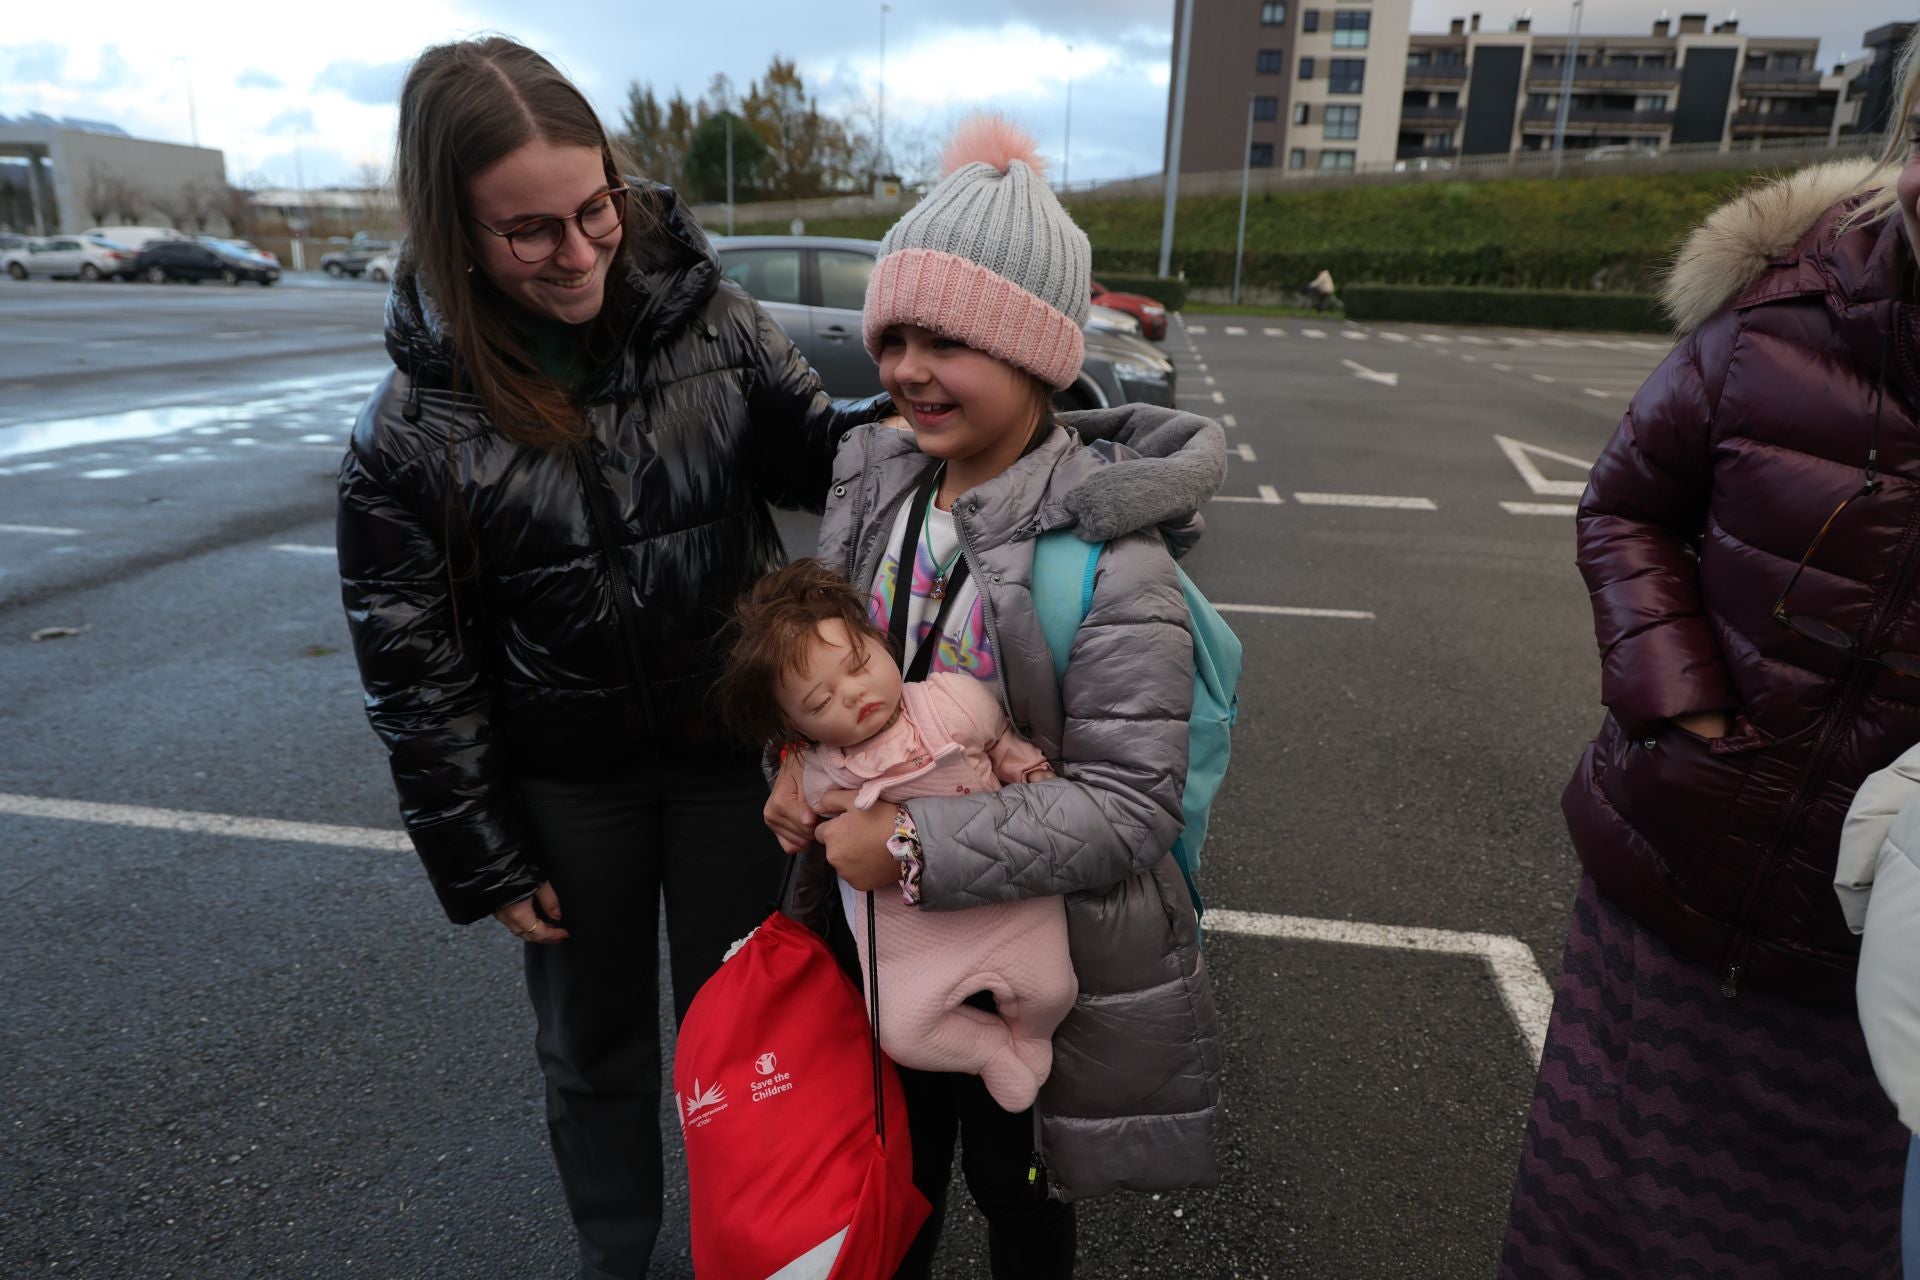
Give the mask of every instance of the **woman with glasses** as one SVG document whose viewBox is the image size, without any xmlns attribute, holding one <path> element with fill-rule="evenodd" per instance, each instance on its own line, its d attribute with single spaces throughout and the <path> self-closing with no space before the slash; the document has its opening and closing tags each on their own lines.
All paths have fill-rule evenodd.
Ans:
<svg viewBox="0 0 1920 1280">
<path fill-rule="evenodd" d="M 582 1277 L 646 1275 L 662 1207 L 656 921 L 664 898 L 676 1019 L 723 957 L 772 907 L 786 862 L 761 817 L 768 791 L 756 755 L 717 731 L 709 693 L 725 654 L 718 637 L 737 597 L 785 558 L 766 503 L 821 508 L 840 436 L 886 412 L 886 399 L 836 405 L 779 329 L 721 270 L 691 214 L 670 189 L 637 178 L 579 90 L 538 53 L 500 37 L 430 47 L 411 66 L 400 101 L 395 185 L 408 236 L 388 305 L 387 346 L 395 365 L 363 409 L 340 473 L 338 543 L 343 593 L 372 725 L 387 747 L 407 829 L 448 916 L 458 924 L 493 918 L 523 946 L 553 1151 L 579 1238 Z M 1173 417 L 1120 413 L 1071 415 L 1082 435 L 1108 432 L 1147 453 L 1183 455 L 1118 463 L 1094 477 L 1126 492 L 1146 467 L 1224 475 L 1224 444 Z"/>
<path fill-rule="evenodd" d="M 1916 49 L 1908 44 L 1885 155 L 1813 168 L 1754 190 L 1714 214 L 1686 241 L 1663 298 L 1683 337 L 1638 394 L 1595 467 L 1579 513 L 1578 562 L 1592 594 L 1607 716 L 1562 800 L 1584 870 L 1509 1213 L 1503 1277 L 1899 1277 L 1898 1223 L 1908 1135 L 1876 1083 L 1853 1007 L 1858 948 L 1832 890 L 1840 828 L 1857 787 L 1920 738 L 1920 237 Z"/>
</svg>

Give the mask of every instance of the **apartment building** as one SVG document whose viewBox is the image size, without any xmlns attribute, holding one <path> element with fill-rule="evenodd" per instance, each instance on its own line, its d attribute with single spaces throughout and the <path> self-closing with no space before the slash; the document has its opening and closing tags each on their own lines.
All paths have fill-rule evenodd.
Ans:
<svg viewBox="0 0 1920 1280">
<path fill-rule="evenodd" d="M 1734 146 L 1773 139 L 1831 139 L 1856 113 L 1841 109 L 1848 88 L 1846 75 L 1819 70 L 1817 38 L 1752 36 L 1741 32 L 1735 18 L 1710 26 L 1706 14 L 1683 14 L 1676 23 L 1662 16 L 1646 35 L 1582 34 L 1576 49 L 1567 35 L 1535 34 L 1524 15 L 1502 31 L 1482 31 L 1478 14 L 1453 21 L 1448 33 L 1410 36 L 1396 159 L 1410 161 L 1552 149 L 1570 51 L 1573 72 L 1566 117 L 1568 151 L 1713 143 Z"/>
<path fill-rule="evenodd" d="M 1898 56 L 1918 25 L 1912 22 L 1887 23 L 1865 34 L 1862 42 L 1866 52 L 1862 57 L 1863 65 L 1853 69 L 1848 79 L 1847 100 L 1853 107 L 1853 117 L 1843 131 L 1880 135 L 1888 129 L 1893 111 Z"/>
<path fill-rule="evenodd" d="M 1259 168 L 1285 167 L 1297 171 L 1344 171 L 1392 163 L 1399 134 L 1412 0 L 1194 0 L 1194 31 L 1180 159 L 1181 172 L 1215 172 L 1239 169 L 1245 161 Z M 1182 3 L 1174 4 L 1174 60 L 1178 67 L 1187 35 L 1181 27 Z M 1171 150 L 1175 76 L 1170 90 L 1166 145 Z"/>
</svg>

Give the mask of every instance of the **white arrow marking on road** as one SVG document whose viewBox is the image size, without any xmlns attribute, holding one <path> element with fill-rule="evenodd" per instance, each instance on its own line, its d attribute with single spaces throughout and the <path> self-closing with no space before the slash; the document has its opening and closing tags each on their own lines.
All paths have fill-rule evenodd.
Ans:
<svg viewBox="0 0 1920 1280">
<path fill-rule="evenodd" d="M 1285 337 L 1287 332 L 1284 328 L 1272 327 L 1267 327 L 1262 330 L 1264 336 L 1273 337 Z"/>
<path fill-rule="evenodd" d="M 1394 926 L 1234 911 L 1222 908 L 1208 908 L 1204 927 L 1219 933 L 1478 957 L 1487 966 L 1505 1007 L 1536 1065 L 1542 1056 L 1554 996 L 1530 949 L 1516 937 L 1408 926 Z"/>
<path fill-rule="evenodd" d="M 1247 336 L 1247 330 L 1245 327 L 1237 326 L 1229 326 L 1224 329 L 1224 333 L 1228 336 Z"/>
<path fill-rule="evenodd" d="M 83 530 L 75 528 L 55 527 L 18 524 L 0 524 L 0 532 L 57 536 L 78 536 L 83 534 Z"/>
<path fill-rule="evenodd" d="M 1437 510 L 1437 505 L 1430 499 L 1422 497 L 1354 494 L 1297 492 L 1293 495 L 1295 501 L 1304 505 L 1337 506 L 1384 509 L 1423 510 L 1428 511 Z"/>
<path fill-rule="evenodd" d="M 1265 615 L 1352 620 L 1376 620 L 1376 615 L 1370 611 L 1220 603 L 1215 602 L 1214 606 L 1218 611 Z"/>
<path fill-rule="evenodd" d="M 1342 363 L 1354 372 L 1354 377 L 1390 387 L 1397 387 L 1399 375 L 1395 373 L 1374 371 L 1351 359 L 1343 359 Z"/>
<path fill-rule="evenodd" d="M 1503 501 L 1499 505 L 1511 514 L 1533 516 L 1573 516 L 1578 514 L 1578 504 L 1535 503 Z"/>
<path fill-rule="evenodd" d="M 1577 468 L 1583 473 L 1591 472 L 1592 463 L 1562 453 L 1525 443 L 1500 435 L 1494 435 L 1495 441 L 1533 493 L 1542 496 L 1581 496 L 1586 490 L 1586 480 L 1548 480 L 1534 461 L 1535 456 Z"/>
<path fill-rule="evenodd" d="M 1253 462 L 1257 461 L 1253 450 L 1251 446 L 1243 443 L 1236 446 L 1236 452 L 1240 459 L 1246 462 Z"/>
<path fill-rule="evenodd" d="M 1217 495 L 1210 500 L 1216 502 L 1243 503 L 1270 505 L 1282 504 L 1284 500 L 1273 485 L 1258 485 L 1258 497 L 1226 495 Z"/>
</svg>

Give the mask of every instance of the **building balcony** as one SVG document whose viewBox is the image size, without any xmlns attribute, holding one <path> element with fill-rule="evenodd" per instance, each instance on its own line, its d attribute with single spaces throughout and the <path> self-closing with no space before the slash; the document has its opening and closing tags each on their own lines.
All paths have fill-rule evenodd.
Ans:
<svg viewBox="0 0 1920 1280">
<path fill-rule="evenodd" d="M 1820 87 L 1822 76 L 1818 70 L 1742 70 L 1738 76 L 1738 83 L 1741 89 L 1797 89 L 1816 90 Z"/>
<path fill-rule="evenodd" d="M 1463 118 L 1463 107 L 1456 106 L 1403 106 L 1399 115 L 1403 124 L 1452 124 L 1460 122 Z"/>
<path fill-rule="evenodd" d="M 1735 112 L 1732 117 L 1731 126 L 1734 130 L 1752 134 L 1781 135 L 1826 135 L 1830 131 L 1834 115 L 1829 111 L 1793 111 L 1789 112 Z"/>
<path fill-rule="evenodd" d="M 1430 146 L 1422 144 L 1400 145 L 1396 150 L 1396 160 L 1450 159 L 1458 156 L 1458 148 L 1454 146 Z"/>
<path fill-rule="evenodd" d="M 1410 86 L 1431 85 L 1454 86 L 1461 85 L 1466 81 L 1469 68 L 1463 64 L 1449 65 L 1428 65 L 1422 66 L 1409 64 L 1405 70 L 1405 83 Z"/>
<path fill-rule="evenodd" d="M 1662 111 L 1573 107 L 1569 111 L 1567 121 L 1569 127 L 1604 127 L 1627 131 L 1649 130 L 1671 128 L 1675 119 L 1675 111 Z M 1557 108 L 1543 108 L 1527 107 L 1523 115 L 1523 124 L 1530 126 L 1553 126 L 1557 120 Z"/>
<path fill-rule="evenodd" d="M 1620 86 L 1638 88 L 1649 86 L 1678 85 L 1679 70 L 1671 67 L 1615 66 L 1575 66 L 1573 83 L 1578 87 Z M 1563 68 L 1536 60 L 1528 65 L 1529 88 L 1556 87 L 1563 82 Z"/>
</svg>

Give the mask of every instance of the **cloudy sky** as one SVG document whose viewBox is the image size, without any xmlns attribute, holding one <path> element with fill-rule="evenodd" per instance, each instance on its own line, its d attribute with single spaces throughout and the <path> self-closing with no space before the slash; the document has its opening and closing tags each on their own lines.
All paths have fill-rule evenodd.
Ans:
<svg viewBox="0 0 1920 1280">
<path fill-rule="evenodd" d="M 872 118 L 877 109 L 882 19 L 878 0 L 734 0 L 711 6 L 673 0 L 407 0 L 340 0 L 284 18 L 276 6 L 194 0 L 159 11 L 149 3 L 93 0 L 80 21 L 61 5 L 14 4 L 0 28 L 0 115 L 34 111 L 113 122 L 139 136 L 189 141 L 191 84 L 201 144 L 225 150 L 230 180 L 251 184 L 292 184 L 298 163 L 308 185 L 351 181 L 389 156 L 397 87 L 408 59 L 427 43 L 491 30 L 515 35 L 556 59 L 615 123 L 630 80 L 697 96 L 717 71 L 744 89 L 776 54 L 797 60 L 807 84 L 831 111 Z M 886 21 L 885 98 L 890 142 L 923 146 L 970 106 L 991 104 L 1023 120 L 1058 163 L 1066 140 L 1069 65 L 1072 79 L 1071 180 L 1109 178 L 1157 171 L 1164 127 L 1173 0 L 893 0 Z M 1861 34 L 1910 10 L 1910 0 L 1830 0 L 1817 6 L 1785 0 L 1747 0 L 1737 12 L 1748 33 L 1819 36 L 1824 64 L 1859 50 Z M 1632 0 L 1587 0 L 1586 31 L 1645 31 L 1660 6 Z M 1414 0 L 1414 31 L 1437 31 L 1472 6 L 1447 0 Z M 1570 19 L 1562 3 L 1535 13 L 1535 31 L 1562 32 Z M 1502 27 L 1520 7 L 1485 8 L 1484 25 Z"/>
</svg>

